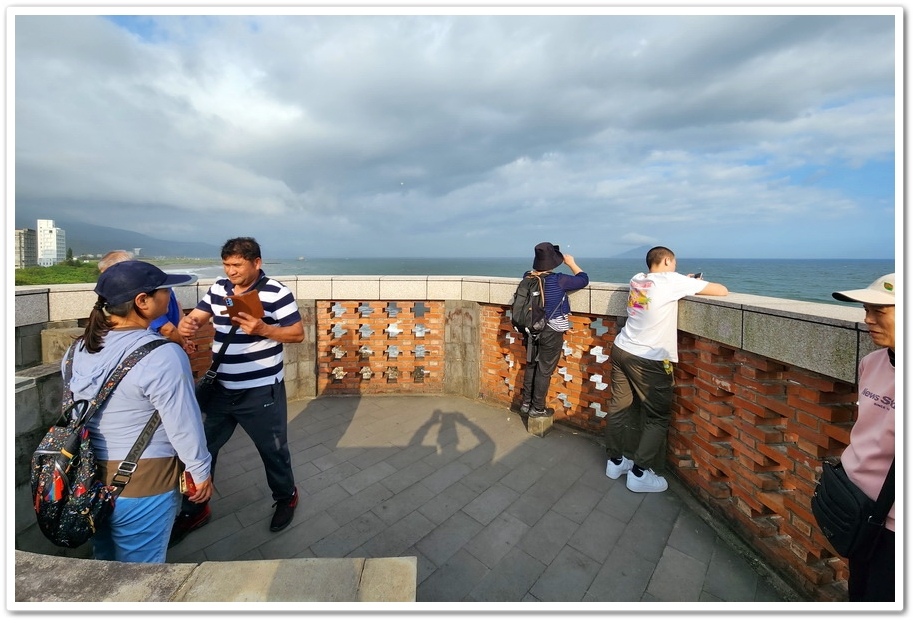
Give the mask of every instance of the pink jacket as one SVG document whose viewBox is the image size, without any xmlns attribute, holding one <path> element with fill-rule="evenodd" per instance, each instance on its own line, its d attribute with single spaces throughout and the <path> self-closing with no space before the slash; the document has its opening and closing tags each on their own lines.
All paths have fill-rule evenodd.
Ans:
<svg viewBox="0 0 916 623">
<path fill-rule="evenodd" d="M 872 500 L 877 498 L 895 454 L 895 369 L 889 360 L 887 348 L 867 354 L 859 364 L 859 395 L 857 419 L 851 431 L 849 445 L 842 454 L 841 461 L 851 481 L 861 488 Z M 895 504 L 888 514 L 886 528 L 895 532 Z"/>
</svg>

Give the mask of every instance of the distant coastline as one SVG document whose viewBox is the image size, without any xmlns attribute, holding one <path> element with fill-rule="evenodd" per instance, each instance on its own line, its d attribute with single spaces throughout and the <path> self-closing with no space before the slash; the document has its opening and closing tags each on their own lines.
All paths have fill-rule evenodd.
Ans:
<svg viewBox="0 0 916 623">
<path fill-rule="evenodd" d="M 833 291 L 860 288 L 881 276 L 895 271 L 895 259 L 853 259 L 756 259 L 688 258 L 678 258 L 678 268 L 681 273 L 703 272 L 705 279 L 725 284 L 731 292 L 786 299 L 843 305 L 831 297 Z M 279 277 L 301 275 L 468 276 L 518 278 L 531 267 L 531 258 L 500 258 L 467 257 L 463 258 L 336 258 L 264 259 L 263 268 L 269 276 Z M 583 258 L 576 256 L 576 261 L 588 274 L 591 281 L 625 285 L 635 273 L 646 270 L 643 258 Z M 201 279 L 216 279 L 224 276 L 221 259 L 215 258 L 166 258 L 149 261 L 169 272 L 186 272 L 195 274 Z M 565 267 L 560 267 L 557 272 L 569 272 Z"/>
<path fill-rule="evenodd" d="M 211 258 L 183 258 L 179 257 L 171 258 L 160 258 L 150 259 L 139 257 L 139 259 L 160 267 L 171 266 L 211 266 L 221 264 L 221 259 L 217 257 Z"/>
</svg>

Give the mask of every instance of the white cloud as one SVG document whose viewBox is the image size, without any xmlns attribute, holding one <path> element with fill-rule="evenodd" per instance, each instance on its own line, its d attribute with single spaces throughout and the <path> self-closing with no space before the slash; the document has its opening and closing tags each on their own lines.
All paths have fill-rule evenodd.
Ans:
<svg viewBox="0 0 916 623">
<path fill-rule="evenodd" d="M 181 222 L 167 226 L 178 237 L 219 243 L 225 232 L 237 236 L 240 219 L 266 245 L 298 256 L 309 246 L 313 255 L 342 254 L 356 245 L 367 253 L 460 255 L 473 243 L 483 255 L 498 255 L 510 236 L 527 255 L 530 241 L 550 231 L 577 242 L 577 256 L 614 255 L 631 246 L 675 239 L 707 249 L 714 228 L 729 227 L 735 252 L 765 256 L 774 236 L 761 223 L 793 235 L 800 218 L 809 224 L 803 242 L 835 257 L 836 245 L 855 237 L 859 220 L 877 204 L 893 208 L 894 189 L 872 171 L 894 167 L 894 22 L 889 16 L 297 16 L 155 16 L 129 29 L 97 16 L 16 16 L 16 214 L 35 218 L 34 207 L 86 205 L 85 220 L 163 231 L 146 212 L 151 205 Z M 872 253 L 885 255 L 894 237 L 892 208 L 873 225 L 887 230 Z M 859 186 L 847 182 L 852 174 L 863 176 Z"/>
</svg>

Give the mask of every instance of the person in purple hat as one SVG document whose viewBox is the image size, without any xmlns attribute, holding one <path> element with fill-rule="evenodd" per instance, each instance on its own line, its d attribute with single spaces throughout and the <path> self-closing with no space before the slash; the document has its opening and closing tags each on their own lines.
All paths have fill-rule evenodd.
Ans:
<svg viewBox="0 0 916 623">
<path fill-rule="evenodd" d="M 559 246 L 544 241 L 534 247 L 535 254 L 531 270 L 524 274 L 537 274 L 543 278 L 544 302 L 547 325 L 538 336 L 526 336 L 525 340 L 533 340 L 534 351 L 524 370 L 520 412 L 531 417 L 547 417 L 555 411 L 545 405 L 551 378 L 560 360 L 565 332 L 570 328 L 569 317 L 571 311 L 567 293 L 587 287 L 590 278 L 576 263 L 573 255 L 561 253 Z M 574 275 L 552 272 L 558 267 L 566 264 Z"/>
<path fill-rule="evenodd" d="M 192 500 L 204 502 L 211 496 L 210 462 L 189 360 L 178 344 L 169 341 L 143 357 L 124 377 L 90 421 L 88 428 L 99 462 L 102 480 L 108 483 L 155 411 L 159 412 L 161 422 L 140 458 L 129 482 L 118 497 L 110 520 L 98 528 L 93 538 L 93 555 L 96 559 L 126 562 L 165 562 L 171 529 L 179 507 L 179 477 L 184 470 L 190 472 L 198 487 Z M 169 275 L 150 263 L 139 261 L 124 261 L 111 266 L 100 275 L 94 290 L 98 298 L 90 313 L 84 334 L 71 345 L 60 366 L 63 374 L 68 357 L 72 354 L 72 375 L 68 386 L 75 400 L 94 400 L 102 385 L 124 358 L 140 346 L 163 338 L 150 329 L 151 322 L 164 314 L 168 306 L 170 287 L 194 283 L 194 275 Z"/>
</svg>

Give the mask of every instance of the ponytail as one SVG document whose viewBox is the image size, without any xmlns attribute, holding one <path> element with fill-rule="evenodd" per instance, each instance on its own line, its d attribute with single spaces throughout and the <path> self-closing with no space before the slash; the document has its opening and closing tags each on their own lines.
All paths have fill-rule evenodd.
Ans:
<svg viewBox="0 0 916 623">
<path fill-rule="evenodd" d="M 107 307 L 108 314 L 116 316 L 126 316 L 134 306 L 133 301 L 129 301 L 120 305 L 114 306 L 108 305 L 103 297 L 99 296 L 97 301 L 91 310 L 83 336 L 83 347 L 90 353 L 98 353 L 103 347 L 104 338 L 113 326 L 104 312 Z"/>
</svg>

